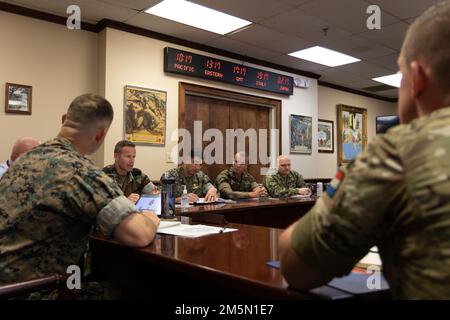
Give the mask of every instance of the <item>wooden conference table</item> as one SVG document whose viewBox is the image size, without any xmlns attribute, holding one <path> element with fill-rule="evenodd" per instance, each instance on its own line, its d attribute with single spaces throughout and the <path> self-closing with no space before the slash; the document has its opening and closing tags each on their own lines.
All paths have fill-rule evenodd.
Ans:
<svg viewBox="0 0 450 320">
<path fill-rule="evenodd" d="M 235 203 L 223 203 L 217 204 L 195 205 L 188 208 L 177 208 L 175 213 L 179 216 L 185 216 L 192 217 L 195 215 L 200 215 L 206 213 L 219 214 L 223 216 L 227 222 L 246 224 L 284 229 L 291 224 L 296 221 L 312 208 L 317 198 L 313 197 L 311 198 L 267 199 L 250 199 L 240 200 Z"/>
<path fill-rule="evenodd" d="M 92 235 L 90 245 L 92 252 L 92 269 L 94 277 L 105 279 L 118 284 L 135 298 L 172 299 L 170 301 L 199 299 L 208 300 L 245 298 L 268 299 L 336 299 L 361 297 L 368 298 L 378 297 L 379 292 L 363 296 L 356 296 L 329 286 L 323 286 L 307 292 L 291 290 L 282 276 L 280 270 L 266 265 L 268 261 L 278 260 L 278 238 L 282 230 L 273 228 L 240 224 L 228 224 L 227 227 L 239 229 L 237 231 L 191 238 L 159 234 L 153 243 L 144 248 L 136 249 L 124 247 L 113 241 L 98 235 Z"/>
</svg>

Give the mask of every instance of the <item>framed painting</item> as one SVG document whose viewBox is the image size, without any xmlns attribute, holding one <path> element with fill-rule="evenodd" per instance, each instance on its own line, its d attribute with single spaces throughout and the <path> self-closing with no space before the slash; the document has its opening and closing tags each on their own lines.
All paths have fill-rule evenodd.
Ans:
<svg viewBox="0 0 450 320">
<path fill-rule="evenodd" d="M 160 146 L 164 146 L 166 141 L 166 120 L 167 98 L 167 92 L 158 90 L 129 86 L 125 86 L 124 99 L 124 123 L 125 139 L 137 144 Z"/>
<path fill-rule="evenodd" d="M 317 134 L 318 150 L 319 153 L 334 153 L 334 122 L 329 120 L 318 119 L 318 130 Z"/>
<path fill-rule="evenodd" d="M 338 132 L 337 136 L 338 142 L 338 165 L 351 162 L 356 158 L 358 154 L 365 150 L 367 143 L 367 110 L 362 108 L 353 107 L 340 104 L 341 105 L 337 105 L 337 116 Z"/>
<path fill-rule="evenodd" d="M 307 154 L 312 154 L 312 117 L 291 114 L 290 117 L 290 153 Z"/>
<path fill-rule="evenodd" d="M 5 113 L 22 114 L 31 115 L 32 99 L 32 86 L 10 83 L 5 83 Z"/>
</svg>

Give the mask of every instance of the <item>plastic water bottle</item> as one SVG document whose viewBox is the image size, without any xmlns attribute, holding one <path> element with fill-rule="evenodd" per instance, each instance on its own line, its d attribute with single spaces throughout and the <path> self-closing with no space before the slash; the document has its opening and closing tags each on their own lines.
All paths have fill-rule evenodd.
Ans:
<svg viewBox="0 0 450 320">
<path fill-rule="evenodd" d="M 316 189 L 316 193 L 317 197 L 318 197 L 322 196 L 323 190 L 323 184 L 322 182 L 318 182 L 317 185 Z"/>
<path fill-rule="evenodd" d="M 187 191 L 186 186 L 187 185 L 183 185 L 183 192 L 181 198 L 181 207 L 184 208 L 185 208 L 189 206 L 189 200 Z"/>
<path fill-rule="evenodd" d="M 165 219 L 169 219 L 176 218 L 175 211 L 175 206 L 174 189 L 175 179 L 167 174 L 166 171 L 161 178 L 162 189 L 161 190 L 161 218 Z"/>
</svg>

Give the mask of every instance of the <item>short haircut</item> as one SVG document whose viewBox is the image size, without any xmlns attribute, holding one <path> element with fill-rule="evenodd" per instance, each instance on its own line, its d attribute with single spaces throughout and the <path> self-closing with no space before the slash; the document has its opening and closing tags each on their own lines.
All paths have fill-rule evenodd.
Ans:
<svg viewBox="0 0 450 320">
<path fill-rule="evenodd" d="M 280 161 L 284 159 L 290 161 L 289 157 L 286 155 L 279 155 L 277 158 L 277 167 L 278 169 L 280 165 Z"/>
<path fill-rule="evenodd" d="M 103 122 L 109 126 L 113 119 L 114 113 L 112 105 L 104 98 L 99 95 L 93 94 L 83 94 L 74 99 L 70 105 L 67 113 L 67 117 L 64 126 L 80 129 L 93 124 L 101 123 Z"/>
<path fill-rule="evenodd" d="M 402 51 L 405 61 L 408 66 L 412 61 L 422 59 L 430 68 L 432 77 L 437 85 L 445 92 L 450 92 L 450 79 L 449 75 L 450 71 L 450 2 L 449 0 L 438 3 L 427 10 L 419 17 L 418 17 L 410 27 L 407 33 L 402 47 Z"/>
<path fill-rule="evenodd" d="M 135 144 L 132 142 L 128 140 L 124 140 L 120 141 L 116 144 L 114 149 L 114 153 L 120 153 L 124 147 L 131 147 L 135 148 Z"/>
</svg>

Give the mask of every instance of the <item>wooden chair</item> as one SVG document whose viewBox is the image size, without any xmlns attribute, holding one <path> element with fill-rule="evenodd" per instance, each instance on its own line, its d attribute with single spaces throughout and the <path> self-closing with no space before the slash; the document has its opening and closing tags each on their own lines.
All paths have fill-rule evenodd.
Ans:
<svg viewBox="0 0 450 320">
<path fill-rule="evenodd" d="M 46 290 L 59 289 L 59 298 L 64 300 L 69 299 L 74 299 L 75 297 L 66 286 L 66 277 L 59 275 L 53 275 L 49 276 L 15 283 L 0 285 L 0 299 L 4 300 L 29 294 L 42 290 Z"/>
</svg>

